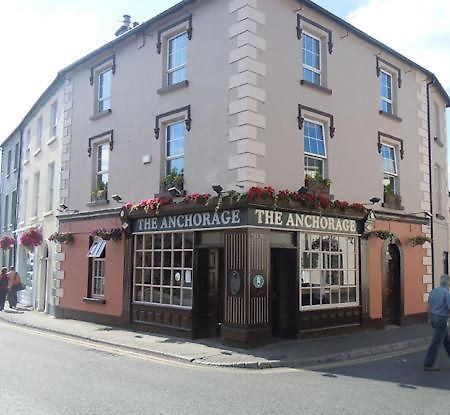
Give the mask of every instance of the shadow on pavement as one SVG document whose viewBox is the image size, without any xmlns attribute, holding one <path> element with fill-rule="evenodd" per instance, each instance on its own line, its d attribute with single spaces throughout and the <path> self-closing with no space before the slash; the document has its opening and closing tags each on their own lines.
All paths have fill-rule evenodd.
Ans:
<svg viewBox="0 0 450 415">
<path fill-rule="evenodd" d="M 413 390 L 421 388 L 433 388 L 437 389 L 450 390 L 450 362 L 443 348 L 440 352 L 436 364 L 441 370 L 436 372 L 427 372 L 423 370 L 423 361 L 426 351 L 424 347 L 425 350 L 406 353 L 400 356 L 348 365 L 338 366 L 340 367 L 321 368 L 313 371 L 321 373 L 325 377 L 338 379 L 343 376 L 356 378 L 360 378 L 393 383 L 396 387 Z"/>
</svg>

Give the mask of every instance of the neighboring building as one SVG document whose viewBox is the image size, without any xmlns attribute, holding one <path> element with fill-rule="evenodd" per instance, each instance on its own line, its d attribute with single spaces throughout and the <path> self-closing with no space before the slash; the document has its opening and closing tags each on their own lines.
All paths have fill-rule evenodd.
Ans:
<svg viewBox="0 0 450 415">
<path fill-rule="evenodd" d="M 445 268 L 443 257 L 448 250 L 447 155 L 445 111 L 450 99 L 433 74 L 309 1 L 186 0 L 135 28 L 59 72 L 64 79 L 64 119 L 60 203 L 68 208 L 59 217 L 61 234 L 73 234 L 73 243 L 57 245 L 55 301 L 57 315 L 172 332 L 190 336 L 222 335 L 226 342 L 247 346 L 266 341 L 272 336 L 292 338 L 326 330 L 344 330 L 389 324 L 406 324 L 425 320 L 427 295 L 436 279 Z M 159 194 L 163 204 L 179 193 L 210 193 L 213 185 L 218 196 L 204 205 L 201 194 L 154 210 L 155 199 L 141 204 L 141 208 L 121 210 L 120 198 L 136 203 Z M 295 191 L 288 202 L 281 193 L 274 200 L 268 186 Z M 107 238 L 106 230 L 123 227 L 126 236 L 117 241 Z M 331 180 L 332 204 L 325 194 L 327 179 Z M 361 204 L 373 199 L 372 211 L 361 211 Z M 352 210 L 338 200 L 356 202 Z M 236 193 L 250 190 L 250 195 L 242 199 Z M 305 176 L 316 177 L 305 184 Z M 425 242 L 433 235 L 434 243 Z"/>
<path fill-rule="evenodd" d="M 20 173 L 20 147 L 21 143 L 20 130 L 16 129 L 1 145 L 1 165 L 0 188 L 0 235 L 14 237 L 14 230 L 16 229 L 17 217 L 17 202 L 18 188 Z M 16 244 L 13 248 L 5 250 L 0 250 L 0 265 L 8 267 L 16 264 L 15 263 Z"/>
<path fill-rule="evenodd" d="M 62 141 L 63 129 L 63 79 L 58 76 L 37 101 L 20 125 L 23 137 L 22 155 L 20 184 L 21 194 L 19 205 L 17 228 L 15 232 L 19 240 L 23 233 L 33 228 L 38 228 L 43 237 L 43 243 L 33 249 L 26 249 L 18 243 L 17 258 L 17 269 L 27 286 L 26 290 L 22 291 L 19 298 L 21 302 L 34 307 L 38 310 L 53 313 L 53 299 L 54 249 L 54 244 L 48 241 L 48 237 L 57 230 L 58 225 L 56 217 L 59 201 L 59 191 Z"/>
</svg>

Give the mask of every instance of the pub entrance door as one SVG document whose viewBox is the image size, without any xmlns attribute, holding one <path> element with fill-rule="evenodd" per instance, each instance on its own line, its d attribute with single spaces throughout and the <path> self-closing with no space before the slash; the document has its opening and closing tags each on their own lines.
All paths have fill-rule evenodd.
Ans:
<svg viewBox="0 0 450 415">
<path fill-rule="evenodd" d="M 298 291 L 296 287 L 297 254 L 297 250 L 293 249 L 283 249 L 273 248 L 271 251 L 271 270 L 273 291 L 272 296 L 273 300 L 272 305 L 272 333 L 274 337 L 294 339 L 297 334 L 297 305 Z"/>
<path fill-rule="evenodd" d="M 386 324 L 400 325 L 401 313 L 401 291 L 400 258 L 400 254 L 398 246 L 395 244 L 390 244 L 388 247 L 388 257 L 384 283 L 383 286 L 383 317 Z"/>
<path fill-rule="evenodd" d="M 224 313 L 224 275 L 223 249 L 198 249 L 197 284 L 197 299 L 198 303 L 197 312 L 197 337 L 213 337 L 220 336 Z"/>
</svg>

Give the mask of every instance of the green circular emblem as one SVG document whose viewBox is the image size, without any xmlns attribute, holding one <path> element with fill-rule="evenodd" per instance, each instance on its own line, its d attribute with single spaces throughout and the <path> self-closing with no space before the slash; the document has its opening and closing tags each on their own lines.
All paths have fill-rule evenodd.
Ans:
<svg viewBox="0 0 450 415">
<path fill-rule="evenodd" d="M 264 286 L 265 280 L 264 276 L 259 274 L 258 274 L 253 277 L 253 286 L 258 289 L 262 288 Z"/>
</svg>

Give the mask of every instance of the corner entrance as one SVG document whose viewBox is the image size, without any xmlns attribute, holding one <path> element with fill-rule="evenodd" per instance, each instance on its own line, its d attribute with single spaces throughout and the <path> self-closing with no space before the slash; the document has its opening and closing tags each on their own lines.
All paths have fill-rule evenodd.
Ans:
<svg viewBox="0 0 450 415">
<path fill-rule="evenodd" d="M 224 267 L 223 258 L 223 249 L 198 249 L 197 281 L 198 283 L 197 289 L 198 309 L 197 307 L 198 323 L 196 336 L 201 337 L 215 337 L 221 335 L 221 327 L 223 322 L 224 308 L 224 284 L 223 271 Z"/>
<path fill-rule="evenodd" d="M 383 286 L 383 317 L 386 324 L 400 325 L 401 319 L 401 285 L 400 262 L 400 252 L 398 246 L 395 244 L 388 245 L 387 264 L 384 283 Z"/>
<path fill-rule="evenodd" d="M 295 339 L 297 331 L 297 301 L 298 295 L 296 291 L 296 272 L 297 266 L 296 255 L 297 251 L 294 249 L 271 249 L 271 271 L 273 288 L 272 317 L 272 336 L 290 339 Z"/>
</svg>

